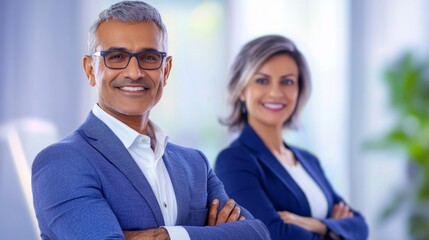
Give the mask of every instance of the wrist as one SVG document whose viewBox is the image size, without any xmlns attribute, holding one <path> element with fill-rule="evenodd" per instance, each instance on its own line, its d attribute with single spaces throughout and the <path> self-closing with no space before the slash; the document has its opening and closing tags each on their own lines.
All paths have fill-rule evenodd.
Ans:
<svg viewBox="0 0 429 240">
<path fill-rule="evenodd" d="M 154 235 L 153 235 L 155 240 L 170 240 L 170 239 L 167 229 L 166 229 L 162 227 L 161 227 L 157 229 L 156 228 Z"/>
<path fill-rule="evenodd" d="M 159 228 L 155 229 L 150 229 L 134 231 L 125 231 L 123 232 L 126 239 L 129 240 L 170 240 L 169 234 L 165 228 Z"/>
<path fill-rule="evenodd" d="M 313 222 L 312 220 L 314 229 L 313 227 L 315 233 L 323 237 L 325 237 L 327 235 L 328 231 L 328 229 L 325 223 L 318 219 L 313 218 Z"/>
<path fill-rule="evenodd" d="M 306 217 L 299 216 L 296 220 L 295 223 L 300 226 L 322 237 L 326 236 L 325 235 L 327 230 L 327 226 L 320 220 L 316 218 Z"/>
</svg>

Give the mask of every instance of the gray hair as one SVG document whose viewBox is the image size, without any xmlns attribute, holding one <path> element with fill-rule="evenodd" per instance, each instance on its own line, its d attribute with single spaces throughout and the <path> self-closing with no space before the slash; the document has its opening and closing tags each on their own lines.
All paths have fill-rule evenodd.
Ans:
<svg viewBox="0 0 429 240">
<path fill-rule="evenodd" d="M 242 111 L 243 103 L 240 99 L 241 93 L 257 70 L 272 56 L 280 54 L 286 54 L 293 58 L 297 65 L 299 74 L 298 78 L 299 90 L 297 104 L 292 114 L 284 124 L 285 127 L 296 128 L 298 125 L 298 117 L 310 95 L 311 89 L 311 83 L 309 70 L 305 58 L 290 39 L 279 35 L 267 35 L 255 39 L 244 45 L 236 57 L 231 67 L 229 75 L 228 94 L 228 103 L 231 107 L 229 115 L 226 119 L 221 120 L 221 123 L 228 126 L 231 131 L 238 131 L 242 129 L 247 122 L 247 112 Z"/>
<path fill-rule="evenodd" d="M 167 45 L 168 37 L 166 28 L 157 9 L 146 3 L 138 1 L 125 1 L 114 4 L 107 9 L 101 12 L 96 20 L 92 25 L 89 30 L 88 37 L 88 50 L 91 55 L 96 51 L 97 43 L 97 34 L 96 32 L 100 24 L 104 22 L 109 20 L 113 20 L 121 22 L 133 23 L 146 22 L 152 22 L 156 24 L 159 29 L 162 33 L 163 45 L 164 51 L 167 51 Z"/>
</svg>

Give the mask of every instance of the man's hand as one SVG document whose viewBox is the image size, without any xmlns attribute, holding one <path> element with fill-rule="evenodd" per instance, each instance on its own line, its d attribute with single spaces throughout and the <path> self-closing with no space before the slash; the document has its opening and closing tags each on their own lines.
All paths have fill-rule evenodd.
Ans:
<svg viewBox="0 0 429 240">
<path fill-rule="evenodd" d="M 234 200 L 233 199 L 229 199 L 220 211 L 218 214 L 219 205 L 219 201 L 218 199 L 214 199 L 210 205 L 209 207 L 208 218 L 208 226 L 214 226 L 216 225 L 239 220 L 243 220 L 246 218 L 240 215 L 241 210 L 239 206 L 236 205 Z"/>
<path fill-rule="evenodd" d="M 125 231 L 123 232 L 127 240 L 170 240 L 169 234 L 168 233 L 166 229 L 161 227 L 162 228 L 151 229 L 136 231 Z"/>
</svg>

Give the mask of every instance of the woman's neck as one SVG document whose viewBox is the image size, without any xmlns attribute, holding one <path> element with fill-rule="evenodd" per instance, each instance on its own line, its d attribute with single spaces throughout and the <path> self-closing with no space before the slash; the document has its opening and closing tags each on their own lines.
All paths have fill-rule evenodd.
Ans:
<svg viewBox="0 0 429 240">
<path fill-rule="evenodd" d="M 292 165 L 296 165 L 297 162 L 292 152 L 284 145 L 282 133 L 283 127 L 281 126 L 271 126 L 259 124 L 255 124 L 249 123 L 250 125 L 261 139 L 266 146 L 269 150 L 277 159 L 279 161 L 283 164 Z"/>
<path fill-rule="evenodd" d="M 280 126 L 276 126 L 260 124 L 257 124 L 249 122 L 250 125 L 262 140 L 267 147 L 271 152 L 280 152 L 284 147 L 282 135 L 282 127 Z"/>
</svg>

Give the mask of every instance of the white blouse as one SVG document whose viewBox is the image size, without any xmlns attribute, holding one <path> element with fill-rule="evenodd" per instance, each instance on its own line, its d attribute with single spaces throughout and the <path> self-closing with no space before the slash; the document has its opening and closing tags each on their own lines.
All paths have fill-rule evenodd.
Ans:
<svg viewBox="0 0 429 240">
<path fill-rule="evenodd" d="M 325 195 L 319 186 L 315 181 L 302 166 L 297 160 L 297 164 L 295 165 L 282 164 L 294 180 L 299 186 L 304 193 L 306 197 L 310 207 L 311 211 L 311 216 L 314 218 L 323 219 L 327 217 L 328 211 L 328 204 L 327 199 Z"/>
</svg>

